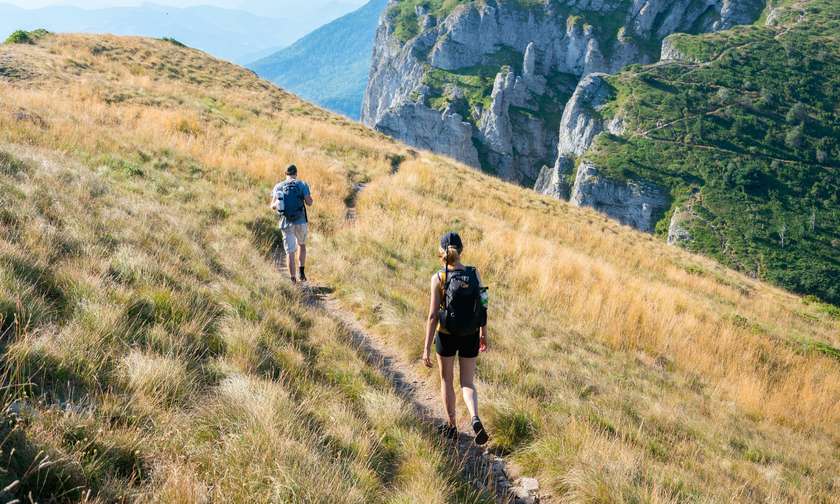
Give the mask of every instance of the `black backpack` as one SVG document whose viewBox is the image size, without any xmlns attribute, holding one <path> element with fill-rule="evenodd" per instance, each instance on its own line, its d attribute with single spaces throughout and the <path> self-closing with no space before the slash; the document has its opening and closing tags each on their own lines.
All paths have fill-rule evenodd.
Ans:
<svg viewBox="0 0 840 504">
<path fill-rule="evenodd" d="M 442 278 L 443 303 L 439 313 L 440 326 L 453 336 L 473 336 L 486 322 L 486 311 L 481 303 L 480 292 L 480 285 L 475 267 L 468 267 L 463 270 L 445 270 L 441 272 Z"/>
<path fill-rule="evenodd" d="M 305 216 L 305 206 L 303 189 L 298 181 L 287 181 L 281 185 L 279 190 L 278 199 L 282 200 L 282 214 L 289 221 L 294 222 Z"/>
</svg>

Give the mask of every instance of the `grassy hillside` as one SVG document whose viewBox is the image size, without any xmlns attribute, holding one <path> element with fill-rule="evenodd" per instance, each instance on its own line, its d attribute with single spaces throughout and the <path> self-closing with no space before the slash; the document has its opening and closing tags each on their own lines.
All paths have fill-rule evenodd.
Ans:
<svg viewBox="0 0 840 504">
<path fill-rule="evenodd" d="M 370 69 L 374 38 L 378 22 L 387 0 L 371 0 L 365 6 L 330 23 L 305 36 L 290 46 L 267 57 L 248 65 L 257 74 L 302 97 L 326 108 L 356 119 L 360 116 L 361 107 Z"/>
<path fill-rule="evenodd" d="M 3 496 L 76 502 L 108 502 L 147 499 L 160 502 L 290 502 L 483 501 L 454 478 L 456 468 L 383 377 L 359 356 L 346 330 L 335 321 L 303 305 L 300 295 L 277 273 L 270 258 L 278 240 L 271 217 L 265 214 L 266 183 L 280 158 L 325 159 L 325 145 L 340 147 L 342 161 L 388 170 L 391 148 L 369 133 L 320 112 L 239 69 L 166 42 L 105 37 L 49 36 L 36 46 L 2 47 L 3 70 L 15 69 L 28 78 L 4 82 L 2 90 L 0 165 L 0 327 L 4 384 L 1 488 L 19 480 Z M 308 171 L 318 182 L 321 232 L 343 220 L 344 168 L 319 163 Z"/>
<path fill-rule="evenodd" d="M 621 138 L 604 136 L 586 157 L 604 168 L 609 177 L 642 178 L 657 182 L 670 189 L 673 209 L 688 209 L 685 224 L 692 236 L 688 249 L 710 255 L 728 265 L 798 292 L 814 294 L 837 305 L 840 301 L 840 110 L 840 11 L 835 2 L 818 0 L 792 3 L 779 11 L 772 26 L 750 26 L 702 36 L 675 36 L 671 41 L 684 60 L 665 64 L 631 68 L 611 78 L 616 98 L 607 106 L 606 115 L 624 117 L 628 132 Z M 661 221 L 659 231 L 666 234 L 670 213 Z"/>
<path fill-rule="evenodd" d="M 833 307 L 799 298 L 612 222 L 598 214 L 545 198 L 426 153 L 415 153 L 379 135 L 308 105 L 245 71 L 168 42 L 130 38 L 47 35 L 34 43 L 0 46 L 0 228 L 0 325 L 6 420 L 2 434 L 2 482 L 10 495 L 73 501 L 154 500 L 166 502 L 484 502 L 456 477 L 452 460 L 381 374 L 367 365 L 342 325 L 310 305 L 273 269 L 272 252 L 279 244 L 265 196 L 284 164 L 295 161 L 315 192 L 310 277 L 412 363 L 420 356 L 428 279 L 436 268 L 436 238 L 447 228 L 463 232 L 468 261 L 478 265 L 492 292 L 491 351 L 479 360 L 480 394 L 487 423 L 494 436 L 491 447 L 537 477 L 553 498 L 580 502 L 645 501 L 835 502 L 840 466 L 840 322 Z M 355 220 L 347 222 L 347 204 L 355 205 Z"/>
</svg>

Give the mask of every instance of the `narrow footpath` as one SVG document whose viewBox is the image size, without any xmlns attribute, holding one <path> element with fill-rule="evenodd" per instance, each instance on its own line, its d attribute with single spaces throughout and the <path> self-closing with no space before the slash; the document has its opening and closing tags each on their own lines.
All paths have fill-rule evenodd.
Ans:
<svg viewBox="0 0 840 504">
<path fill-rule="evenodd" d="M 301 291 L 308 306 L 321 312 L 334 320 L 347 330 L 360 356 L 390 381 L 395 392 L 412 405 L 418 417 L 432 425 L 444 424 L 445 414 L 440 403 L 438 389 L 416 373 L 413 366 L 393 353 L 387 344 L 365 330 L 356 318 L 322 287 L 302 286 Z M 535 478 L 521 477 L 514 479 L 509 475 L 513 472 L 505 460 L 474 444 L 472 434 L 460 429 L 458 439 L 452 445 L 452 455 L 462 469 L 464 478 L 477 488 L 494 494 L 497 504 L 533 504 L 550 502 L 545 496 L 541 496 L 539 484 Z"/>
<path fill-rule="evenodd" d="M 406 361 L 392 351 L 389 345 L 373 334 L 369 333 L 351 312 L 343 308 L 338 300 L 331 294 L 332 290 L 323 286 L 301 284 L 300 289 L 305 303 L 314 310 L 318 310 L 335 321 L 347 330 L 358 353 L 365 361 L 389 380 L 394 391 L 412 406 L 419 418 L 431 425 L 442 425 L 446 416 L 440 400 L 437 379 L 433 385 L 415 371 L 415 364 Z M 475 446 L 472 433 L 459 428 L 458 440 L 451 444 L 451 455 L 462 469 L 463 477 L 476 488 L 494 495 L 497 504 L 551 504 L 550 496 L 541 494 L 539 482 L 535 478 L 520 476 L 515 468 L 503 458 L 489 452 L 486 447 Z M 366 184 L 351 182 L 351 191 L 345 201 L 347 223 L 351 226 L 357 217 L 356 203 Z M 274 258 L 276 265 L 281 271 L 285 270 L 286 258 L 281 246 Z M 394 160 L 391 175 L 397 173 L 401 160 Z"/>
</svg>

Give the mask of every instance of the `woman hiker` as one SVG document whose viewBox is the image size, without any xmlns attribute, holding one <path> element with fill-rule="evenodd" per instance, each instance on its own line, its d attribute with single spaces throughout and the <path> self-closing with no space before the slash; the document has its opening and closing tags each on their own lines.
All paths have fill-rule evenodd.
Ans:
<svg viewBox="0 0 840 504">
<path fill-rule="evenodd" d="M 487 332 L 486 289 L 482 288 L 477 268 L 465 266 L 461 261 L 463 246 L 460 236 L 451 231 L 441 238 L 439 254 L 445 267 L 431 278 L 430 305 L 422 359 L 425 366 L 432 368 L 430 353 L 432 341 L 434 337 L 441 382 L 441 393 L 449 423 L 442 427 L 443 434 L 451 438 L 456 438 L 458 434 L 456 423 L 456 406 L 454 386 L 454 367 L 456 355 L 459 363 L 460 383 L 464 401 L 472 418 L 472 425 L 477 446 L 485 444 L 489 437 L 478 415 L 478 399 L 474 381 L 478 354 L 487 350 Z"/>
</svg>

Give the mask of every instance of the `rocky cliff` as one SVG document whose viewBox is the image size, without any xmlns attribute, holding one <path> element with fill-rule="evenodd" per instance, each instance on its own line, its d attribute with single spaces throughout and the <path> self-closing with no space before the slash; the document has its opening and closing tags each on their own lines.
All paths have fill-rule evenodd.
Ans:
<svg viewBox="0 0 840 504">
<path fill-rule="evenodd" d="M 594 207 L 618 220 L 647 231 L 653 230 L 672 244 L 712 256 L 723 263 L 800 293 L 812 294 L 835 303 L 840 302 L 840 271 L 837 260 L 840 243 L 840 176 L 840 123 L 836 105 L 840 100 L 840 86 L 833 84 L 840 72 L 840 15 L 836 0 L 806 0 L 779 5 L 760 23 L 699 35 L 673 34 L 664 39 L 659 63 L 630 66 L 613 75 L 593 73 L 581 80 L 566 106 L 559 126 L 557 158 L 539 177 L 538 190 L 561 197 L 568 195 L 572 203 Z"/>
<path fill-rule="evenodd" d="M 653 232 L 657 222 L 668 208 L 669 199 L 667 192 L 660 187 L 649 182 L 630 180 L 619 181 L 601 176 L 596 166 L 588 162 L 582 162 L 577 174 L 571 196 L 571 202 L 579 206 L 589 206 L 624 224 L 646 232 Z"/>
<path fill-rule="evenodd" d="M 547 0 L 541 3 L 494 0 L 479 2 L 447 2 L 438 8 L 415 0 L 391 0 L 376 34 L 372 67 L 362 110 L 362 122 L 416 146 L 439 152 L 506 179 L 563 197 L 569 197 L 574 169 L 570 158 L 580 154 L 601 130 L 621 128 L 621 123 L 602 124 L 583 107 L 606 98 L 609 90 L 598 73 L 612 73 L 631 63 L 649 63 L 659 59 L 662 40 L 673 32 L 710 32 L 754 20 L 764 6 L 761 0 Z"/>
</svg>

